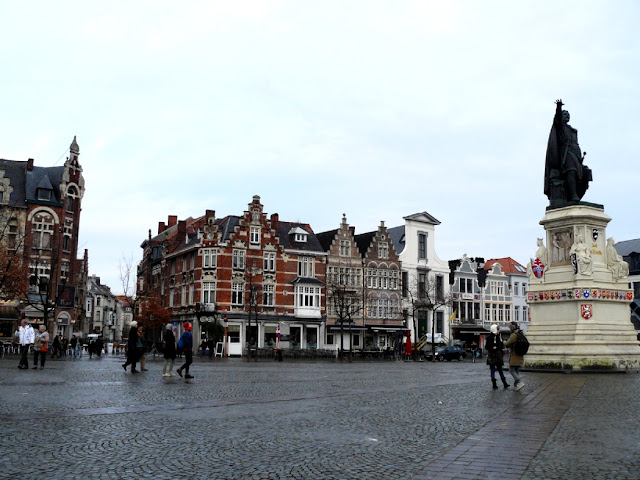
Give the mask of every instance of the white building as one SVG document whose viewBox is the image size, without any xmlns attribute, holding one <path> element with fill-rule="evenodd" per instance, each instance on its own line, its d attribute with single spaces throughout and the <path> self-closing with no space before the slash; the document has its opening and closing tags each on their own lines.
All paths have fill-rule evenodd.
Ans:
<svg viewBox="0 0 640 480">
<path fill-rule="evenodd" d="M 451 314 L 451 306 L 442 306 L 442 300 L 450 296 L 448 277 L 450 271 L 447 263 L 440 260 L 435 252 L 435 227 L 441 223 L 425 211 L 404 217 L 405 225 L 388 229 L 402 264 L 402 283 L 403 309 L 407 328 L 412 332 L 412 336 L 420 338 L 424 335 L 434 332 L 440 335 L 442 343 L 450 343 L 451 335 L 448 319 Z M 431 300 L 436 306 L 434 311 L 424 307 L 425 299 Z M 417 338 L 411 338 L 415 344 Z"/>
<path fill-rule="evenodd" d="M 89 326 L 89 333 L 102 335 L 104 342 L 120 341 L 122 338 L 122 330 L 123 324 L 122 313 L 122 309 L 118 307 L 119 301 L 111 291 L 109 287 L 100 283 L 100 278 L 94 275 L 88 276 L 87 285 L 86 308 L 85 317 Z"/>
</svg>

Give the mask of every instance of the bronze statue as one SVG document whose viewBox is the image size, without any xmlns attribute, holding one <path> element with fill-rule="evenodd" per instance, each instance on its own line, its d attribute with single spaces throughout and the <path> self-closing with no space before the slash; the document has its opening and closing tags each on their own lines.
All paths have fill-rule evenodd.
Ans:
<svg viewBox="0 0 640 480">
<path fill-rule="evenodd" d="M 583 162 L 584 156 L 578 143 L 577 130 L 568 124 L 570 117 L 569 112 L 561 109 L 563 105 L 562 100 L 556 100 L 556 111 L 548 142 L 545 167 L 544 192 L 550 201 L 550 207 L 559 207 L 579 202 L 584 195 L 592 178 L 591 170 Z"/>
</svg>

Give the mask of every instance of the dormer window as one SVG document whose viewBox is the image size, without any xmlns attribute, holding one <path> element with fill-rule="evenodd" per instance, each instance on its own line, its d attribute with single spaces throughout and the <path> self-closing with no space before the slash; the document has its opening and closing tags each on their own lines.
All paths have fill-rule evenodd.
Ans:
<svg viewBox="0 0 640 480">
<path fill-rule="evenodd" d="M 306 243 L 308 238 L 308 232 L 307 232 L 303 229 L 299 227 L 296 227 L 291 229 L 289 233 L 290 235 L 294 235 L 294 241 L 297 242 L 302 243 Z"/>
<path fill-rule="evenodd" d="M 37 196 L 38 200 L 50 201 L 51 197 L 51 190 L 45 189 L 38 189 L 37 192 Z"/>
</svg>

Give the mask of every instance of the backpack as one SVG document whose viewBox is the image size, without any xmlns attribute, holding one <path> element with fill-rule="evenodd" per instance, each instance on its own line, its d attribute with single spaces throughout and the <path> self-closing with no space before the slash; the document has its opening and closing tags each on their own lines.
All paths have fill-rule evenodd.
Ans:
<svg viewBox="0 0 640 480">
<path fill-rule="evenodd" d="M 528 340 L 520 330 L 517 334 L 516 341 L 513 348 L 514 353 L 520 356 L 524 356 L 528 351 L 530 344 Z"/>
</svg>

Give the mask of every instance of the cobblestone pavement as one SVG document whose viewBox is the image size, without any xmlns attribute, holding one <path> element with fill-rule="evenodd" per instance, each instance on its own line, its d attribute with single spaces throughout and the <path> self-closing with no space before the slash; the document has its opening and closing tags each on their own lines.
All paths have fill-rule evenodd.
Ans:
<svg viewBox="0 0 640 480">
<path fill-rule="evenodd" d="M 424 363 L 383 361 L 337 362 L 216 360 L 196 359 L 192 368 L 193 380 L 161 377 L 162 361 L 149 359 L 147 372 L 133 375 L 122 370 L 123 357 L 106 356 L 100 359 L 49 360 L 44 370 L 18 370 L 18 357 L 0 358 L 0 414 L 2 429 L 0 479 L 172 479 L 176 478 L 265 480 L 278 479 L 609 479 L 640 479 L 640 374 L 563 375 L 523 372 L 524 389 L 492 390 L 487 366 L 481 363 L 461 362 Z"/>
</svg>

